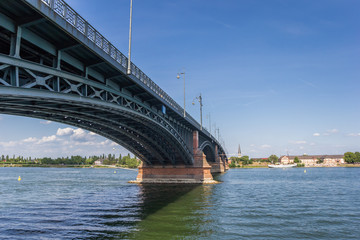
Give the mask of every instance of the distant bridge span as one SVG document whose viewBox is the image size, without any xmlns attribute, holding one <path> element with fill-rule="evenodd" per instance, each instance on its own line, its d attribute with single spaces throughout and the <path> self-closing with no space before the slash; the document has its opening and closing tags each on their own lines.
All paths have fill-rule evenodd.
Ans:
<svg viewBox="0 0 360 240">
<path fill-rule="evenodd" d="M 201 129 L 199 123 L 188 114 L 184 119 L 181 107 L 135 65 L 131 63 L 132 75 L 126 75 L 127 58 L 94 28 L 62 0 L 0 0 L 0 113 L 46 119 L 84 128 L 103 136 L 125 147 L 143 161 L 138 178 L 138 182 L 172 182 L 205 182 L 212 179 L 210 172 L 223 172 L 226 168 L 227 158 L 223 147 L 207 130 Z"/>
</svg>

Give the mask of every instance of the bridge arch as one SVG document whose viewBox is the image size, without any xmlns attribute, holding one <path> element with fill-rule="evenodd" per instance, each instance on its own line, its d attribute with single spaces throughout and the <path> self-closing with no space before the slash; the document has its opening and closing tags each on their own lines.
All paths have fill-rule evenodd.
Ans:
<svg viewBox="0 0 360 240">
<path fill-rule="evenodd" d="M 214 144 L 213 144 L 209 141 L 204 141 L 199 147 L 199 148 L 206 156 L 207 163 L 208 162 L 215 162 L 216 160 L 216 155 L 215 151 Z"/>
<path fill-rule="evenodd" d="M 69 6 L 65 2 L 59 9 L 54 0 L 2 0 L 0 4 L 0 113 L 46 119 L 87 129 L 120 144 L 135 154 L 146 164 L 161 168 L 165 165 L 172 167 L 176 165 L 194 165 L 194 143 L 193 132 L 199 133 L 195 144 L 201 143 L 200 148 L 206 155 L 207 161 L 212 162 L 219 156 L 226 158 L 225 151 L 216 139 L 188 114 L 184 117 L 182 108 L 144 73 L 134 64 L 130 62 L 131 74 L 126 74 L 128 62 L 126 57 Z"/>
<path fill-rule="evenodd" d="M 79 127 L 94 132 L 107 138 L 123 146 L 136 155 L 143 161 L 150 165 L 155 164 L 180 164 L 178 163 L 192 164 L 192 155 L 186 151 L 176 138 L 171 130 L 166 128 L 156 120 L 150 117 L 125 107 L 107 103 L 97 99 L 86 99 L 69 94 L 57 93 L 50 93 L 42 90 L 34 89 L 27 89 L 8 87 L 2 87 L 0 99 L 0 113 L 32 117 L 49 120 Z M 160 120 L 164 123 L 164 118 Z"/>
</svg>

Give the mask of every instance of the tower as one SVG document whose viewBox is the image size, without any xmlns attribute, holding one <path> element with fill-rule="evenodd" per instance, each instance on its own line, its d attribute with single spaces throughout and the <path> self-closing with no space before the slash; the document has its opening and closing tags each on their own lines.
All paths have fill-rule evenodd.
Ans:
<svg viewBox="0 0 360 240">
<path fill-rule="evenodd" d="M 238 150 L 238 158 L 241 158 L 242 157 L 241 152 L 240 144 L 239 143 Z"/>
</svg>

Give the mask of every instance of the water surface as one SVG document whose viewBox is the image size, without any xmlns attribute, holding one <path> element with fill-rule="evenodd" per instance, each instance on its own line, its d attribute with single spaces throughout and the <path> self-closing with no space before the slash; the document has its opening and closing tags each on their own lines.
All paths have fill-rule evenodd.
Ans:
<svg viewBox="0 0 360 240">
<path fill-rule="evenodd" d="M 140 186 L 126 182 L 136 178 L 137 171 L 115 169 L 94 169 L 48 168 L 0 168 L 0 239 L 306 239 L 360 239 L 360 168 L 307 168 L 304 174 L 304 168 L 285 169 L 234 169 L 216 177 L 224 183 L 215 185 L 150 185 Z M 22 180 L 17 180 L 20 175 Z"/>
</svg>

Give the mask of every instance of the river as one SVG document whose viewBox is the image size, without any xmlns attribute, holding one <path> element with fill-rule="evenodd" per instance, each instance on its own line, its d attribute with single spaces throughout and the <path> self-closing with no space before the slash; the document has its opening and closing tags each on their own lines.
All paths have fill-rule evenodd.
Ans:
<svg viewBox="0 0 360 240">
<path fill-rule="evenodd" d="M 138 172 L 121 169 L 30 168 L 0 168 L 0 239 L 186 239 L 360 239 L 360 168 L 305 168 L 281 169 L 232 169 L 216 178 L 224 183 L 213 185 L 144 185 L 128 184 L 127 181 L 135 179 Z"/>
</svg>

